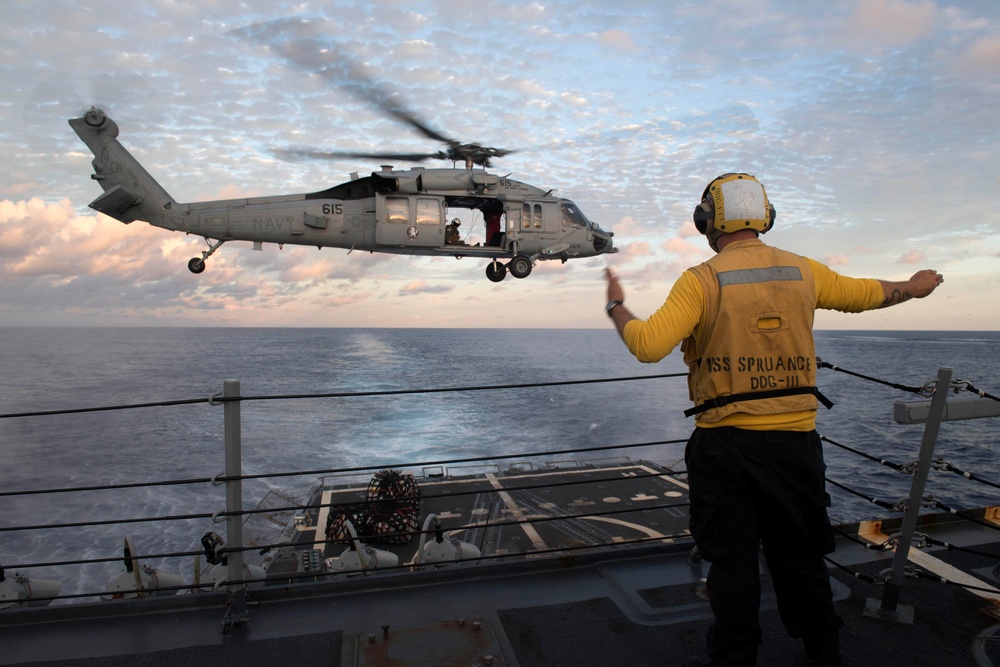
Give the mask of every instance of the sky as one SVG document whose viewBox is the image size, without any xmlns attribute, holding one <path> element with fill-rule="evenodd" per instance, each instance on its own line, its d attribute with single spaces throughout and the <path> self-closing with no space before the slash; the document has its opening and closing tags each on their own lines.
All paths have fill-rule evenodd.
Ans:
<svg viewBox="0 0 1000 667">
<path fill-rule="evenodd" d="M 1000 5 L 994 0 L 646 0 L 281 2 L 273 0 L 5 1 L 0 35 L 0 325 L 606 328 L 604 269 L 611 265 L 624 283 L 627 305 L 640 318 L 655 312 L 682 271 L 713 254 L 689 220 L 707 182 L 733 170 L 755 174 L 766 187 L 778 219 L 764 242 L 811 257 L 846 275 L 901 280 L 926 267 L 942 271 L 946 281 L 930 298 L 858 315 L 820 311 L 818 329 L 1000 330 Z M 392 92 L 425 123 L 453 138 L 519 151 L 497 161 L 490 171 L 569 197 L 593 220 L 614 233 L 618 254 L 539 264 L 527 279 L 488 282 L 482 259 L 425 258 L 324 248 L 228 243 L 210 258 L 204 274 L 190 274 L 186 262 L 204 249 L 205 240 L 135 222 L 126 226 L 87 207 L 102 191 L 91 178 L 90 155 L 65 121 L 95 104 L 105 107 L 121 128 L 119 139 L 178 202 L 313 192 L 380 168 L 378 162 L 349 158 L 324 161 L 282 160 L 281 148 L 309 146 L 319 151 L 434 152 L 441 147 L 368 103 L 353 88 L 286 59 L 248 25 L 297 25 Z M 463 226 L 471 243 L 483 235 L 481 218 Z"/>
</svg>

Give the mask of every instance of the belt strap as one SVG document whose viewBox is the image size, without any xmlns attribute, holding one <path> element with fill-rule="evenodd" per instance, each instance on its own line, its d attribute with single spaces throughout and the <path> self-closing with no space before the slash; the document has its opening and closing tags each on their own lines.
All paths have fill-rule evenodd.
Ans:
<svg viewBox="0 0 1000 667">
<path fill-rule="evenodd" d="M 758 400 L 794 395 L 811 394 L 828 409 L 832 408 L 834 403 L 826 397 L 815 387 L 795 387 L 789 388 L 735 394 L 715 397 L 683 412 L 686 418 L 714 408 L 722 407 L 729 404 L 741 401 Z"/>
</svg>

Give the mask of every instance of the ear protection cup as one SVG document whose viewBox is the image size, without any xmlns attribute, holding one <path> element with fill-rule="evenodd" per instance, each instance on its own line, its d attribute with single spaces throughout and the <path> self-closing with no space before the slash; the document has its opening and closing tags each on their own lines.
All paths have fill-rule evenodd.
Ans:
<svg viewBox="0 0 1000 667">
<path fill-rule="evenodd" d="M 705 200 L 696 206 L 693 213 L 693 220 L 697 230 L 703 235 L 709 233 L 709 227 L 714 220 L 714 207 L 711 200 Z"/>
</svg>

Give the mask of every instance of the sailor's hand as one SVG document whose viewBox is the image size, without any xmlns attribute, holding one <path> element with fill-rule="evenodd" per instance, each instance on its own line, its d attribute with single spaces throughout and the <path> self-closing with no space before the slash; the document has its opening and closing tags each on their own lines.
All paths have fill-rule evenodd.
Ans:
<svg viewBox="0 0 1000 667">
<path fill-rule="evenodd" d="M 605 276 L 607 280 L 607 301 L 615 301 L 624 302 L 624 293 L 617 277 L 610 267 L 605 269 Z"/>
<path fill-rule="evenodd" d="M 912 297 L 917 298 L 922 298 L 927 296 L 933 292 L 943 281 L 943 276 L 934 270 L 921 270 L 914 274 L 909 281 L 909 292 Z"/>
</svg>

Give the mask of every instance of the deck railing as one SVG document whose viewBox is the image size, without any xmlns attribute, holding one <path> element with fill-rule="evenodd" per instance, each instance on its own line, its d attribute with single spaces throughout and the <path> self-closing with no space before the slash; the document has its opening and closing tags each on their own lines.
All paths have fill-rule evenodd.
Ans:
<svg viewBox="0 0 1000 667">
<path fill-rule="evenodd" d="M 282 472 L 248 475 L 243 473 L 241 406 L 248 401 L 330 398 L 364 395 L 392 395 L 449 391 L 474 391 L 603 382 L 644 381 L 662 378 L 677 378 L 680 374 L 497 386 L 457 387 L 443 389 L 253 397 L 241 396 L 239 380 L 225 380 L 222 392 L 205 399 L 0 416 L 10 418 L 156 406 L 169 406 L 202 402 L 223 406 L 223 415 L 225 469 L 223 473 L 201 478 L 78 487 L 70 489 L 37 489 L 26 491 L 1 491 L 0 497 L 52 493 L 73 493 L 144 486 L 187 484 L 209 484 L 225 486 L 225 511 L 166 517 L 142 517 L 23 526 L 0 524 L 0 534 L 7 539 L 20 531 L 47 530 L 159 521 L 210 519 L 226 525 L 226 578 L 218 584 L 227 591 L 227 624 L 239 624 L 247 620 L 247 581 L 244 552 L 261 546 L 244 547 L 244 520 L 252 511 L 243 510 L 243 482 L 248 479 L 305 475 L 316 477 L 358 473 L 389 467 L 443 471 L 448 467 L 496 465 L 497 461 L 527 460 L 532 456 L 561 457 L 607 453 L 618 454 L 633 449 L 679 444 L 681 440 L 618 444 L 545 452 L 535 455 L 516 454 L 406 463 L 395 466 L 365 466 L 357 468 Z M 968 383 L 953 382 L 951 369 L 941 368 L 936 379 L 924 392 L 931 399 L 896 403 L 893 416 L 900 423 L 926 423 L 918 459 L 908 472 L 914 473 L 907 504 L 890 508 L 905 510 L 901 531 L 892 537 L 896 552 L 891 575 L 886 581 L 881 601 L 869 601 L 872 614 L 890 618 L 906 615 L 899 603 L 903 582 L 903 572 L 910 549 L 929 473 L 934 465 L 935 447 L 941 423 L 948 420 L 996 416 L 1000 413 L 1000 403 L 995 396 L 969 388 Z M 0 580 L 0 604 L 15 609 L 19 606 L 102 596 L 103 591 L 62 595 L 31 594 L 9 587 L 4 589 Z M 54 562 L 16 563 L 0 569 L 0 579 L 14 571 L 120 561 L 121 556 Z M 188 551 L 160 554 L 126 554 L 126 563 L 149 559 L 198 556 L 201 552 Z M 190 584 L 145 589 L 140 583 L 130 594 L 188 591 L 198 587 Z M 291 505 L 277 510 L 298 511 L 302 506 Z M 972 391 L 976 396 L 957 395 L 963 391 Z M 5 557 L 0 548 L 0 566 Z M 258 510 L 276 512 L 274 507 Z M 908 466 L 894 466 L 902 472 Z"/>
</svg>

